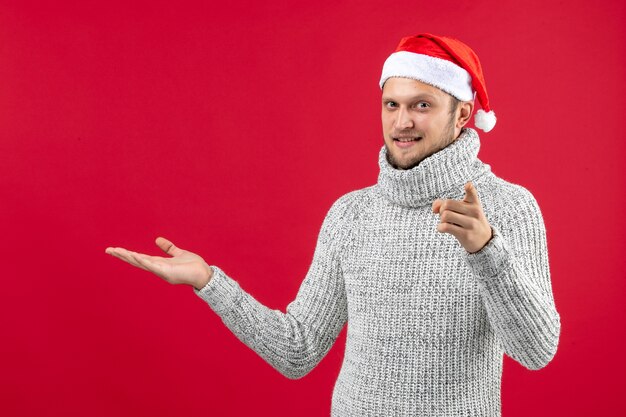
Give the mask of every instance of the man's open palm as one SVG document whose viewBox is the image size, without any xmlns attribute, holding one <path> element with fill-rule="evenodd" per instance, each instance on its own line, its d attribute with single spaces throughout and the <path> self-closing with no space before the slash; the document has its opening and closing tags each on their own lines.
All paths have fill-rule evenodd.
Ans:
<svg viewBox="0 0 626 417">
<path fill-rule="evenodd" d="M 172 284 L 186 284 L 191 285 L 198 289 L 202 288 L 210 280 L 213 271 L 207 263 L 199 256 L 191 252 L 178 248 L 170 241 L 162 237 L 158 237 L 155 242 L 157 246 L 172 257 L 168 258 L 157 256 L 152 256 L 131 251 L 118 247 L 110 247 L 106 248 L 105 252 L 121 259 L 135 266 L 151 272 L 162 278 Z"/>
</svg>

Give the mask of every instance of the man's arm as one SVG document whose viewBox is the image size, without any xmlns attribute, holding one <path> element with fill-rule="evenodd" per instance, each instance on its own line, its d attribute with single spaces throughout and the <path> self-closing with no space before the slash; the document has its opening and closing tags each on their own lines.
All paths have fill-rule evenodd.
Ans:
<svg viewBox="0 0 626 417">
<path fill-rule="evenodd" d="M 560 317 L 556 309 L 552 292 L 547 249 L 546 233 L 542 215 L 534 197 L 526 189 L 522 189 L 518 205 L 505 218 L 499 231 L 492 224 L 493 238 L 477 253 L 466 253 L 466 260 L 479 282 L 481 292 L 490 323 L 498 337 L 506 354 L 527 368 L 534 370 L 542 368 L 552 359 L 556 352 L 560 333 Z"/>
<path fill-rule="evenodd" d="M 201 289 L 194 288 L 194 292 L 206 302 L 221 318 L 224 323 L 239 339 L 256 352 L 281 373 L 291 379 L 300 378 L 312 370 L 321 360 L 332 346 L 347 319 L 347 307 L 344 284 L 339 258 L 344 236 L 344 226 L 351 200 L 345 196 L 335 202 L 324 219 L 318 238 L 311 266 L 299 289 L 297 296 L 286 308 L 286 313 L 266 307 L 245 291 L 219 267 L 212 266 L 214 273 L 210 281 Z"/>
<path fill-rule="evenodd" d="M 352 192 L 338 199 L 329 210 L 321 227 L 311 265 L 295 299 L 287 307 L 285 313 L 267 308 L 242 289 L 236 281 L 229 277 L 218 266 L 210 266 L 197 254 L 178 248 L 170 241 L 162 237 L 157 238 L 155 243 L 170 257 L 152 256 L 117 247 L 107 247 L 105 252 L 137 267 L 155 274 L 169 283 L 190 285 L 198 296 L 205 300 L 234 334 L 280 372 L 289 378 L 295 379 L 304 376 L 318 364 L 331 347 L 347 320 L 347 307 L 343 277 L 340 262 L 340 255 L 344 240 L 345 225 L 351 214 L 350 208 L 355 199 Z"/>
<path fill-rule="evenodd" d="M 515 201 L 507 205 L 509 213 L 497 213 L 498 218 L 503 219 L 501 230 L 488 223 L 476 188 L 468 182 L 465 186 L 466 194 L 464 200 L 436 200 L 433 204 L 433 212 L 440 214 L 441 223 L 436 227 L 439 232 L 453 234 L 465 249 L 465 259 L 478 281 L 490 324 L 497 335 L 506 354 L 529 369 L 541 369 L 555 356 L 560 333 L 560 317 L 556 310 L 551 287 L 545 227 L 541 213 L 536 201 L 530 192 L 519 186 L 515 191 Z"/>
</svg>

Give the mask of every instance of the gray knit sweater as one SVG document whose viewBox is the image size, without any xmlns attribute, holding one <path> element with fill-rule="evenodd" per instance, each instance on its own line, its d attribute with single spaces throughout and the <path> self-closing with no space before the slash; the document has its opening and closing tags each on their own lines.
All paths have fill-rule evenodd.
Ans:
<svg viewBox="0 0 626 417">
<path fill-rule="evenodd" d="M 283 311 L 267 309 L 216 265 L 210 283 L 196 292 L 221 318 L 227 327 L 241 340 L 287 378 L 300 378 L 312 370 L 328 352 L 346 322 L 348 326 L 344 360 L 332 394 L 332 416 L 501 416 L 500 390 L 503 352 L 530 370 L 544 367 L 556 353 L 561 324 L 552 295 L 544 224 L 538 205 L 529 190 L 496 177 L 488 165 L 477 159 L 480 143 L 476 131 L 467 127 L 456 141 L 409 170 L 396 170 L 388 163 L 384 145 L 379 154 L 380 173 L 377 184 L 345 194 L 334 203 L 323 221 L 311 265 L 294 300 Z M 436 231 L 439 218 L 430 208 L 436 198 L 462 199 L 467 180 L 475 184 L 487 218 L 496 235 L 480 252 L 468 254 L 453 236 Z"/>
</svg>

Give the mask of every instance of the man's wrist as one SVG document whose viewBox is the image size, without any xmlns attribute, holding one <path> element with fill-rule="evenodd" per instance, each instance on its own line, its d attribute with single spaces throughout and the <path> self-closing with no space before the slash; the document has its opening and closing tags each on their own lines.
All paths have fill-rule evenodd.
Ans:
<svg viewBox="0 0 626 417">
<path fill-rule="evenodd" d="M 475 254 L 481 251 L 493 240 L 494 236 L 494 230 L 490 225 L 490 236 L 487 241 L 483 244 L 481 248 L 475 251 L 471 252 L 468 251 L 469 254 Z"/>
<path fill-rule="evenodd" d="M 204 264 L 206 272 L 200 280 L 193 286 L 198 290 L 199 290 L 206 286 L 209 283 L 213 276 L 214 271 L 213 270 L 208 264 Z"/>
</svg>

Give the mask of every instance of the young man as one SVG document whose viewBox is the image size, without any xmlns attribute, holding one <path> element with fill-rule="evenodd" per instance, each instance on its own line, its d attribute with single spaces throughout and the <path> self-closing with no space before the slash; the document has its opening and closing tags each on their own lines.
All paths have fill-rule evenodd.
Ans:
<svg viewBox="0 0 626 417">
<path fill-rule="evenodd" d="M 257 301 L 217 266 L 209 266 L 203 259 L 159 237 L 155 243 L 172 258 L 154 257 L 115 247 L 105 251 L 172 282 L 192 285 L 196 294 L 207 302 L 234 334 L 285 376 L 298 379 L 314 368 L 328 351 L 349 318 L 344 361 L 333 391 L 332 416 L 499 416 L 503 353 L 530 369 L 543 368 L 556 353 L 561 324 L 552 295 L 544 224 L 538 205 L 528 190 L 500 179 L 477 157 L 480 143 L 476 130 L 465 127 L 473 112 L 475 95 L 483 109 L 477 112 L 476 126 L 487 131 L 495 125 L 495 116 L 490 109 L 480 64 L 472 49 L 455 39 L 425 34 L 404 38 L 384 65 L 380 85 L 382 89 L 382 119 L 384 142 L 379 154 L 380 173 L 376 185 L 344 194 L 332 205 L 321 228 L 312 262 L 295 300 L 288 305 L 285 313 L 269 309 Z"/>
</svg>

